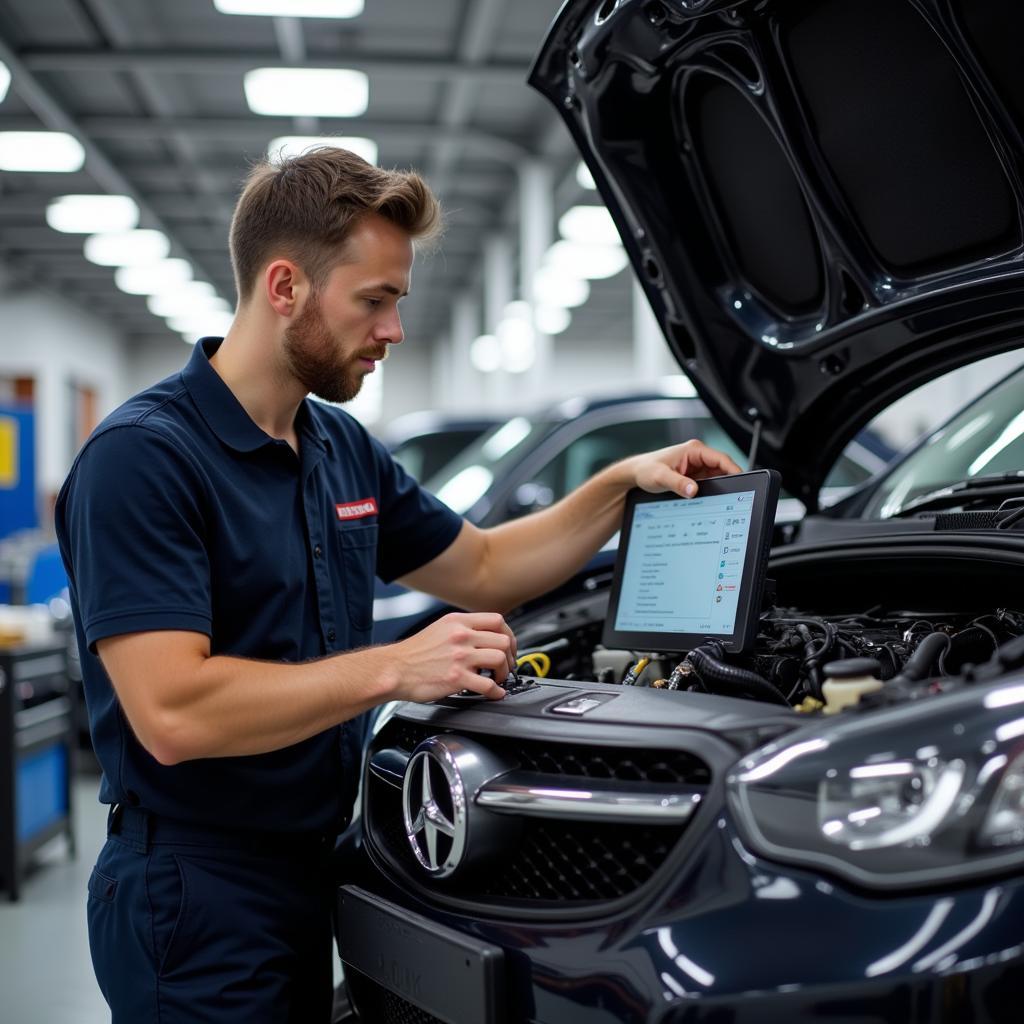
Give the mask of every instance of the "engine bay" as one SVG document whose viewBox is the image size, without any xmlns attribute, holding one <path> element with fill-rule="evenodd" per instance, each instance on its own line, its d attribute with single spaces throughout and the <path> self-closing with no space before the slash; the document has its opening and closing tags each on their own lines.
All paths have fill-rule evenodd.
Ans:
<svg viewBox="0 0 1024 1024">
<path fill-rule="evenodd" d="M 600 642 L 607 594 L 594 593 L 515 626 L 519 642 L 520 675 L 730 696 L 788 706 L 805 713 L 839 709 L 829 698 L 830 685 L 858 682 L 866 704 L 887 703 L 942 691 L 972 667 L 988 662 L 1002 645 L 1024 634 L 1024 611 L 1003 607 L 965 611 L 926 611 L 874 605 L 855 611 L 824 614 L 768 601 L 760 615 L 754 651 L 744 655 L 727 653 L 713 639 L 686 654 L 606 649 Z"/>
</svg>

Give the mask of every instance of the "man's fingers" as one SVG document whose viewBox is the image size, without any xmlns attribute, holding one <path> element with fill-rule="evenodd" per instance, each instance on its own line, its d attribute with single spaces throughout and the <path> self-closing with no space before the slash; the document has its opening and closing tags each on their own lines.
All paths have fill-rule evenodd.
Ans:
<svg viewBox="0 0 1024 1024">
<path fill-rule="evenodd" d="M 510 631 L 494 632 L 478 631 L 473 632 L 471 639 L 473 646 L 479 649 L 490 648 L 504 655 L 509 671 L 515 667 L 515 640 Z"/>
<path fill-rule="evenodd" d="M 694 439 L 687 443 L 685 456 L 678 466 L 680 473 L 688 472 L 697 477 L 732 474 L 743 472 L 742 468 L 728 455 L 716 449 L 711 448 L 698 440 Z"/>
<path fill-rule="evenodd" d="M 472 660 L 476 668 L 491 670 L 498 682 L 503 681 L 509 669 L 508 656 L 505 651 L 491 648 L 482 648 L 475 652 Z"/>
<path fill-rule="evenodd" d="M 453 617 L 457 617 L 459 621 L 473 630 L 476 635 L 470 638 L 473 646 L 479 648 L 488 646 L 503 649 L 505 648 L 501 636 L 508 637 L 508 663 L 510 670 L 514 668 L 517 655 L 517 642 L 514 634 L 500 613 L 482 612 L 473 613 L 453 613 Z"/>
<path fill-rule="evenodd" d="M 500 699 L 506 695 L 503 687 L 493 680 L 474 672 L 465 672 L 462 680 L 463 684 L 455 691 L 467 689 L 480 694 L 490 699 Z"/>
<path fill-rule="evenodd" d="M 697 487 L 694 481 L 680 472 L 663 462 L 659 462 L 648 468 L 646 479 L 642 478 L 638 479 L 638 485 L 650 493 L 672 492 L 684 497 L 693 497 L 696 493 Z"/>
<path fill-rule="evenodd" d="M 451 613 L 453 617 L 457 618 L 472 629 L 493 632 L 503 631 L 506 627 L 502 615 L 496 612 L 470 612 L 460 613 Z"/>
</svg>

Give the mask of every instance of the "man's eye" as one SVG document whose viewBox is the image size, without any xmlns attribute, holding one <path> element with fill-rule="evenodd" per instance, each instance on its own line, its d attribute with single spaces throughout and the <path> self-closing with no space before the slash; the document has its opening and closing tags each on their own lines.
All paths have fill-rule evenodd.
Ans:
<svg viewBox="0 0 1024 1024">
<path fill-rule="evenodd" d="M 382 300 L 376 298 L 372 298 L 368 297 L 364 300 L 371 308 L 375 308 L 380 305 Z"/>
</svg>

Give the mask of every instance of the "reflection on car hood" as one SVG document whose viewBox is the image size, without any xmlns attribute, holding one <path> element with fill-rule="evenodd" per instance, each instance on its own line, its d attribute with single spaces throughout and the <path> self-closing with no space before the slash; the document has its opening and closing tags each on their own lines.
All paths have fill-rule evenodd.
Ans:
<svg viewBox="0 0 1024 1024">
<path fill-rule="evenodd" d="M 984 0 L 567 0 L 547 36 L 528 80 L 559 109 L 595 179 L 678 362 L 727 431 L 745 450 L 759 433 L 758 463 L 781 470 L 786 488 L 813 506 L 825 474 L 846 441 L 879 410 L 926 380 L 979 357 L 1019 346 L 1024 315 L 1021 198 L 1024 193 L 1024 74 L 1017 43 L 1024 35 L 1024 5 Z"/>
</svg>

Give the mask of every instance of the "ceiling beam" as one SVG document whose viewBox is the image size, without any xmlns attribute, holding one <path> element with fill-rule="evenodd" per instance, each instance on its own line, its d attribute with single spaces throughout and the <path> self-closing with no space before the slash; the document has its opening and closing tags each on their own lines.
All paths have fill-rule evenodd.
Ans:
<svg viewBox="0 0 1024 1024">
<path fill-rule="evenodd" d="M 0 37 L 0 58 L 12 73 L 12 87 L 21 97 L 47 128 L 76 136 L 86 153 L 86 169 L 100 186 L 110 193 L 128 195 L 137 203 L 144 222 L 168 235 L 174 246 L 193 262 L 201 276 L 209 276 L 207 271 L 174 237 L 132 184 L 99 147 L 86 129 L 72 116 L 11 48 Z"/>
<path fill-rule="evenodd" d="M 294 67 L 279 50 L 149 49 L 77 49 L 42 47 L 26 47 L 17 54 L 23 66 L 34 72 L 92 72 L 145 70 L 156 73 L 195 74 L 236 74 L 257 67 Z M 374 75 L 396 78 L 425 78 L 507 86 L 524 84 L 528 69 L 524 61 L 493 61 L 485 63 L 439 58 L 427 58 L 404 54 L 363 54 L 349 52 L 345 53 L 306 54 L 301 67 L 335 69 L 340 65 Z"/>
<path fill-rule="evenodd" d="M 191 178 L 199 192 L 204 193 L 217 204 L 210 214 L 212 220 L 222 223 L 229 222 L 233 212 L 223 193 L 205 173 L 200 152 L 192 139 L 183 132 L 173 132 L 167 140 L 184 175 Z M 95 32 L 106 42 L 111 42 L 119 49 L 128 48 L 132 39 L 132 31 L 128 22 L 111 0 L 78 0 L 95 24 Z M 175 112 L 173 103 L 167 92 L 147 69 L 140 67 L 130 73 L 130 77 L 148 108 L 161 117 L 172 116 Z"/>
<path fill-rule="evenodd" d="M 93 116 L 79 117 L 75 128 L 93 139 L 120 140 L 163 139 L 170 133 L 183 133 L 195 139 L 206 141 L 251 139 L 259 141 L 261 149 L 271 137 L 294 133 L 291 118 L 269 117 Z M 468 128 L 447 128 L 423 122 L 397 122 L 361 119 L 320 118 L 320 124 L 323 134 L 351 133 L 354 128 L 382 143 L 422 144 L 452 141 L 472 150 L 475 159 L 496 161 L 513 165 L 532 154 L 528 139 L 515 139 Z M 38 125 L 31 117 L 0 117 L 0 122 L 5 130 L 38 130 Z"/>
</svg>

